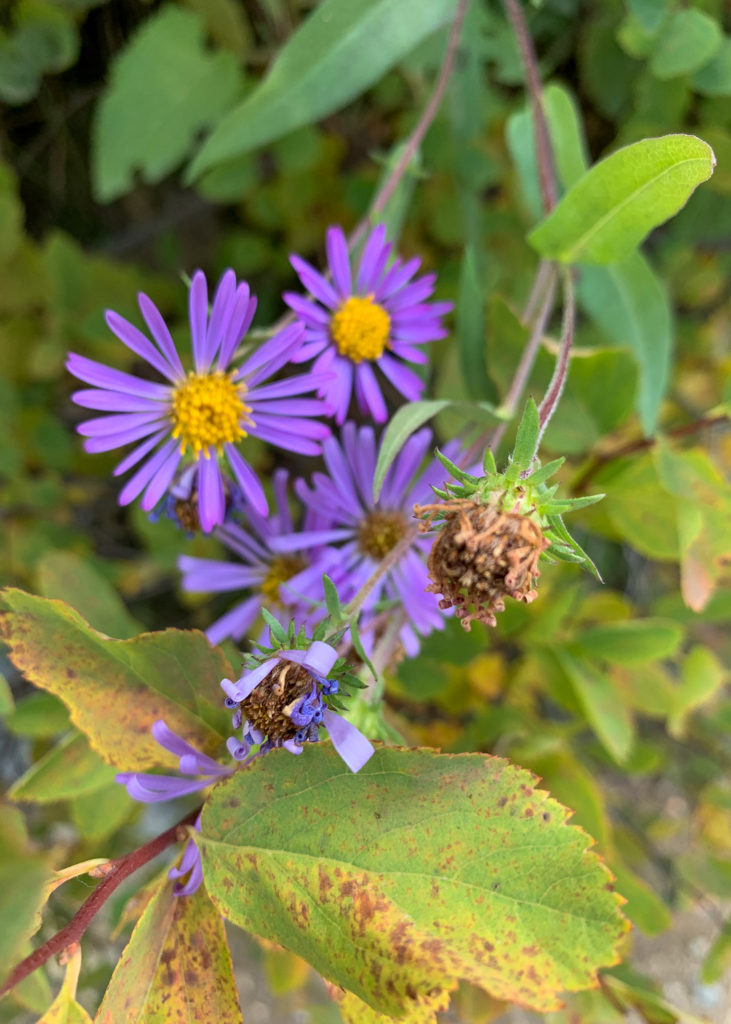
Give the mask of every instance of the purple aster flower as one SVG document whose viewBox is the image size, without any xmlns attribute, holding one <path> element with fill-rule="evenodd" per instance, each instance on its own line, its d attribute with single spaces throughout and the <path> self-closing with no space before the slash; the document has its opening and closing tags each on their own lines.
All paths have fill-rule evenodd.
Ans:
<svg viewBox="0 0 731 1024">
<path fill-rule="evenodd" d="M 425 561 L 433 540 L 416 532 L 413 517 L 413 504 L 430 499 L 431 487 L 443 481 L 445 470 L 434 458 L 423 472 L 419 471 L 431 442 L 431 432 L 427 427 L 412 435 L 387 473 L 379 499 L 375 504 L 372 495 L 377 453 L 373 428 L 366 426 L 358 428 L 350 421 L 343 428 L 340 443 L 332 436 L 322 444 L 328 474 L 314 473 L 312 489 L 299 479 L 294 487 L 304 503 L 321 514 L 328 510 L 334 523 L 330 528 L 305 532 L 275 539 L 272 546 L 283 552 L 304 550 L 314 545 L 337 544 L 342 561 L 342 570 L 350 585 L 350 591 L 341 595 L 346 602 L 359 590 L 382 560 L 411 530 L 413 538 L 395 564 L 382 576 L 364 602 L 362 631 L 366 639 L 368 619 L 373 618 L 376 604 L 395 602 L 406 618 L 399 635 L 408 655 L 415 655 L 419 648 L 418 634 L 425 635 L 443 626 L 443 615 L 435 595 L 426 592 L 429 580 Z"/>
<path fill-rule="evenodd" d="M 151 731 L 158 744 L 179 758 L 179 770 L 186 777 L 127 772 L 117 774 L 116 781 L 125 785 L 130 796 L 139 802 L 150 803 L 162 802 L 192 793 L 205 788 L 221 778 L 232 774 L 233 768 L 224 766 L 202 753 L 171 731 L 161 719 L 153 724 Z M 194 841 L 190 840 L 186 846 L 179 867 L 170 868 L 169 877 L 175 879 L 188 875 L 187 883 L 175 885 L 177 895 L 189 895 L 196 891 L 202 882 L 202 868 L 200 854 Z M 193 826 L 200 830 L 200 815 Z"/>
<path fill-rule="evenodd" d="M 237 283 L 233 270 L 226 270 L 216 290 L 209 316 L 207 281 L 201 270 L 194 274 L 189 293 L 189 312 L 194 370 L 186 372 L 169 331 L 159 311 L 144 293 L 138 296 L 140 310 L 153 341 L 118 314 L 109 310 L 105 317 L 110 328 L 124 344 L 165 378 L 165 384 L 145 380 L 70 352 L 66 366 L 72 374 L 92 387 L 73 394 L 76 404 L 107 414 L 82 422 L 77 429 L 86 439 L 85 450 L 99 453 L 132 444 L 136 446 L 114 469 L 115 476 L 139 466 L 118 497 L 123 506 L 142 494 L 141 507 L 150 512 L 175 482 L 184 459 L 197 467 L 196 487 L 200 525 L 207 532 L 224 521 L 226 510 L 225 481 L 221 464 L 224 460 L 245 498 L 261 516 L 267 514 L 266 496 L 256 475 L 239 450 L 239 442 L 251 435 L 278 447 L 308 455 L 319 454 L 321 440 L 329 434 L 327 426 L 310 418 L 329 413 L 322 400 L 294 397 L 324 386 L 328 375 L 306 374 L 271 383 L 265 383 L 295 355 L 303 341 L 303 328 L 298 323 L 287 327 L 246 357 L 240 367 L 232 369 L 230 363 L 252 320 L 257 304 L 246 283 Z"/>
<path fill-rule="evenodd" d="M 242 729 L 242 740 L 232 736 L 228 741 L 228 749 L 236 760 L 248 759 L 253 746 L 261 745 L 256 756 L 282 746 L 293 754 L 301 754 L 305 742 L 318 742 L 320 725 L 326 729 L 339 755 L 353 772 L 357 772 L 373 754 L 374 748 L 368 739 L 352 724 L 328 707 L 327 698 L 338 693 L 338 680 L 327 678 L 339 655 L 328 643 L 313 640 L 306 650 L 282 650 L 242 675 L 235 683 L 225 678 L 220 684 L 226 695 L 226 706 L 234 712 L 232 723 L 234 730 Z"/>
<path fill-rule="evenodd" d="M 386 421 L 387 409 L 374 369 L 374 365 L 407 400 L 419 399 L 425 384 L 405 363 L 423 364 L 429 360 L 423 350 L 415 346 L 447 337 L 440 319 L 453 308 L 450 302 L 429 303 L 425 301 L 433 294 L 436 276 L 430 273 L 412 281 L 420 265 L 418 257 L 405 262 L 397 258 L 387 267 L 392 246 L 386 242 L 386 227 L 380 224 L 369 234 L 356 270 L 353 274 L 345 236 L 340 226 L 329 228 L 325 239 L 332 284 L 300 256 L 291 255 L 291 263 L 314 301 L 288 291 L 282 297 L 307 328 L 304 345 L 292 359 L 297 363 L 318 356 L 312 370 L 316 373 L 334 372 L 334 377 L 319 388 L 319 394 L 328 400 L 338 425 L 347 417 L 353 386 L 360 409 L 378 422 Z"/>
<path fill-rule="evenodd" d="M 294 527 L 287 500 L 288 471 L 279 468 L 272 477 L 277 512 L 267 517 L 261 516 L 249 506 L 241 510 L 245 528 L 231 521 L 215 530 L 214 535 L 241 560 L 234 562 L 181 555 L 177 563 L 183 574 L 182 583 L 184 589 L 193 592 L 210 592 L 249 591 L 247 595 L 205 631 L 211 643 L 217 644 L 228 638 L 238 641 L 246 634 L 264 606 L 285 626 L 292 618 L 298 628 L 306 623 L 312 625 L 325 616 L 325 609 L 314 607 L 309 602 L 323 601 L 322 574 L 337 576 L 339 571 L 339 555 L 328 547 L 313 548 L 306 553 L 277 553 L 271 549 L 272 538 L 293 532 Z M 320 528 L 331 523 L 308 509 L 303 523 L 305 529 Z"/>
</svg>

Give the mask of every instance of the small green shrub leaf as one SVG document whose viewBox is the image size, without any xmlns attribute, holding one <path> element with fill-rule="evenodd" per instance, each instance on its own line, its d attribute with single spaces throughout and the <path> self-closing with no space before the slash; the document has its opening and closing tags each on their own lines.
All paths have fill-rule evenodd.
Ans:
<svg viewBox="0 0 731 1024">
<path fill-rule="evenodd" d="M 642 241 L 648 233 L 680 210 L 697 186 L 711 176 L 715 163 L 713 151 L 705 142 L 693 136 L 677 134 L 643 140 L 620 149 L 591 168 L 566 194 L 552 212 L 529 236 L 529 242 L 544 257 L 567 263 L 612 263 L 625 259 Z"/>
</svg>

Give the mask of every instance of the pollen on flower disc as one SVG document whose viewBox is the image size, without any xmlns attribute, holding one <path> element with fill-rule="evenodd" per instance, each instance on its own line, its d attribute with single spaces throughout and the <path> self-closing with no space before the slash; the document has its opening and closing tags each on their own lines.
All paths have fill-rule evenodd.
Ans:
<svg viewBox="0 0 731 1024">
<path fill-rule="evenodd" d="M 220 450 L 224 444 L 235 442 L 247 436 L 241 422 L 251 423 L 246 419 L 251 410 L 243 401 L 242 394 L 245 389 L 244 384 L 234 382 L 232 373 L 217 372 L 205 374 L 190 373 L 174 390 L 170 415 L 173 425 L 172 437 L 180 439 L 183 454 L 189 446 L 196 457 L 202 452 L 207 459 L 211 449 Z"/>
<path fill-rule="evenodd" d="M 369 296 L 364 297 L 350 296 L 333 315 L 330 322 L 330 334 L 340 354 L 357 363 L 380 358 L 388 344 L 390 328 L 390 318 L 386 310 Z"/>
</svg>

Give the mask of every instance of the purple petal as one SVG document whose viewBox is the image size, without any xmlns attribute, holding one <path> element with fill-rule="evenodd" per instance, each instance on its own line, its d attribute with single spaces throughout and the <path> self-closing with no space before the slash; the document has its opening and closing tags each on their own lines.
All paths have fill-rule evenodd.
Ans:
<svg viewBox="0 0 731 1024">
<path fill-rule="evenodd" d="M 138 293 L 138 305 L 149 331 L 178 378 L 185 378 L 185 372 L 172 337 L 163 318 L 154 303 L 143 293 Z"/>
<path fill-rule="evenodd" d="M 258 348 L 243 362 L 237 371 L 236 377 L 246 382 L 251 389 L 260 381 L 268 378 L 289 361 L 292 355 L 301 346 L 304 336 L 304 327 L 299 322 L 292 324 L 280 331 Z"/>
<path fill-rule="evenodd" d="M 315 674 L 326 678 L 337 660 L 338 656 L 337 652 L 328 644 L 321 641 L 313 641 L 306 653 L 306 658 L 303 663 L 304 667 Z"/>
<path fill-rule="evenodd" d="M 229 697 L 240 702 L 250 695 L 257 686 L 279 662 L 279 657 L 272 657 L 260 664 L 257 668 L 244 673 L 234 684 L 227 680 L 222 681 L 221 685 Z M 225 686 L 226 682 L 230 686 Z"/>
<path fill-rule="evenodd" d="M 237 288 L 230 319 L 222 342 L 217 364 L 218 370 L 225 370 L 233 355 L 235 350 L 243 339 L 250 326 L 256 311 L 257 305 L 256 297 L 251 296 L 248 284 L 243 282 Z"/>
<path fill-rule="evenodd" d="M 271 401 L 286 398 L 324 387 L 332 380 L 335 375 L 331 372 L 316 373 L 312 371 L 305 374 L 299 375 L 272 383 L 257 386 L 249 391 L 246 398 L 247 403 L 258 405 L 259 401 L 264 400 Z M 321 403 L 319 415 L 325 410 L 325 405 Z"/>
<path fill-rule="evenodd" d="M 233 758 L 238 761 L 243 761 L 248 755 L 251 749 L 249 744 L 244 740 L 240 740 L 235 737 L 230 737 L 226 742 L 227 749 Z"/>
<path fill-rule="evenodd" d="M 251 435 L 261 439 L 276 447 L 306 455 L 318 455 L 321 451 L 321 445 L 315 441 L 302 436 L 306 432 L 301 430 L 301 426 L 308 421 L 292 420 L 286 424 L 286 429 L 283 427 L 277 428 L 257 423 L 256 429 L 251 430 Z"/>
<path fill-rule="evenodd" d="M 421 263 L 420 258 L 415 258 L 403 264 L 399 260 L 395 261 L 379 285 L 375 293 L 375 299 L 380 302 L 386 299 L 403 287 L 418 270 Z"/>
<path fill-rule="evenodd" d="M 235 641 L 240 640 L 254 622 L 259 612 L 261 605 L 261 599 L 259 595 L 255 595 L 237 605 L 218 619 L 206 630 L 206 634 L 211 644 L 216 645 L 229 638 Z"/>
<path fill-rule="evenodd" d="M 299 317 L 309 326 L 317 324 L 318 325 L 327 326 L 330 321 L 330 315 L 321 307 L 297 293 L 291 292 L 285 292 L 282 296 L 284 301 L 295 313 Z"/>
<path fill-rule="evenodd" d="M 330 309 L 335 309 L 340 303 L 337 293 L 326 279 L 310 264 L 299 256 L 292 254 L 290 258 L 290 262 L 308 292 Z"/>
<path fill-rule="evenodd" d="M 326 233 L 326 250 L 328 262 L 335 286 L 341 297 L 346 298 L 350 295 L 352 290 L 350 264 L 347 244 L 343 230 L 340 226 L 329 227 Z"/>
<path fill-rule="evenodd" d="M 359 293 L 372 293 L 387 263 L 391 250 L 391 244 L 386 242 L 386 228 L 384 224 L 379 224 L 372 231 L 363 250 L 357 275 L 356 287 Z"/>
<path fill-rule="evenodd" d="M 136 448 L 128 455 L 114 468 L 113 473 L 115 477 L 125 473 L 136 464 L 161 441 L 168 435 L 168 429 L 162 429 Z"/>
<path fill-rule="evenodd" d="M 365 361 L 355 366 L 355 393 L 361 411 L 369 413 L 378 424 L 386 421 L 388 414 L 385 402 L 379 386 L 377 382 L 370 363 Z"/>
<path fill-rule="evenodd" d="M 173 383 L 176 379 L 176 374 L 173 368 L 141 331 L 120 315 L 113 311 L 107 310 L 105 316 L 106 322 L 110 329 L 129 349 L 142 358 Z"/>
<path fill-rule="evenodd" d="M 388 311 L 396 316 L 408 307 L 416 306 L 431 296 L 434 290 L 436 279 L 436 274 L 427 274 L 408 285 L 402 287 L 398 293 L 392 297 L 388 303 Z M 448 307 L 451 309 L 451 302 Z"/>
<path fill-rule="evenodd" d="M 185 556 L 179 556 L 178 567 L 183 575 L 182 585 L 185 590 L 192 592 L 210 592 L 215 593 L 243 589 L 261 583 L 264 572 L 263 568 L 251 568 L 244 565 L 223 561 Z"/>
<path fill-rule="evenodd" d="M 78 433 L 86 437 L 103 437 L 111 435 L 119 435 L 127 431 L 134 430 L 145 425 L 153 429 L 165 420 L 165 410 L 160 410 L 159 408 L 151 412 L 139 413 L 125 413 L 118 415 L 108 415 L 84 421 L 77 426 Z"/>
<path fill-rule="evenodd" d="M 168 447 L 168 457 L 158 471 L 146 490 L 141 501 L 142 510 L 149 511 L 153 509 L 168 489 L 175 475 L 182 456 L 177 441 L 172 440 Z"/>
<path fill-rule="evenodd" d="M 151 803 L 162 802 L 195 792 L 207 787 L 210 783 L 210 779 L 193 780 L 176 776 L 168 776 L 131 773 L 122 773 L 117 776 L 117 781 L 122 782 L 126 787 L 129 795 L 138 802 Z"/>
<path fill-rule="evenodd" d="M 208 292 L 206 278 L 203 272 L 199 270 L 194 273 L 189 294 L 189 316 L 195 369 L 196 373 L 205 373 L 209 367 L 209 361 L 206 357 L 208 302 Z"/>
<path fill-rule="evenodd" d="M 384 353 L 378 361 L 378 366 L 394 387 L 409 401 L 415 401 L 419 399 L 426 385 L 416 373 L 404 366 L 391 356 Z"/>
<path fill-rule="evenodd" d="M 229 269 L 224 272 L 217 286 L 212 305 L 206 334 L 205 357 L 206 364 L 210 365 L 220 348 L 229 324 L 232 312 L 232 302 L 236 289 L 236 276 L 233 270 Z"/>
<path fill-rule="evenodd" d="M 213 457 L 208 458 L 198 457 L 198 507 L 201 530 L 206 533 L 210 532 L 214 527 L 223 523 L 225 519 L 225 497 L 222 477 L 217 458 Z"/>
<path fill-rule="evenodd" d="M 252 506 L 259 515 L 266 516 L 268 512 L 268 503 L 261 483 L 255 472 L 238 451 L 233 444 L 224 444 L 224 450 L 228 462 L 239 486 L 243 492 L 245 500 Z"/>
<path fill-rule="evenodd" d="M 152 399 L 163 400 L 169 400 L 172 392 L 169 386 L 148 381 L 124 372 L 114 369 L 75 353 L 69 353 L 66 363 L 66 367 L 70 373 L 86 383 L 107 390 L 115 391 L 138 396 L 146 396 Z"/>
<path fill-rule="evenodd" d="M 375 752 L 373 745 L 356 727 L 336 713 L 328 709 L 324 711 L 323 722 L 328 732 L 336 750 L 351 771 L 356 772 L 360 770 Z"/>
<path fill-rule="evenodd" d="M 95 389 L 84 389 L 73 393 L 71 397 L 75 404 L 85 408 L 109 412 L 155 412 L 160 410 L 160 402 L 148 398 Z"/>
<path fill-rule="evenodd" d="M 150 482 L 155 474 L 159 471 L 170 455 L 177 442 L 173 440 L 164 445 L 158 452 L 147 461 L 127 483 L 120 493 L 118 500 L 120 505 L 126 505 L 136 498 Z"/>
</svg>

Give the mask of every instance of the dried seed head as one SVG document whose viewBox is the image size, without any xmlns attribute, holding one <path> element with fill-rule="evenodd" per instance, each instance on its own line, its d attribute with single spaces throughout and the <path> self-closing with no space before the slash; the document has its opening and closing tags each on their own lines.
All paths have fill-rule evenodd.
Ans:
<svg viewBox="0 0 731 1024">
<path fill-rule="evenodd" d="M 444 520 L 430 552 L 428 567 L 432 583 L 426 590 L 443 595 L 439 604 L 442 609 L 453 607 L 464 628 L 469 631 L 471 622 L 476 620 L 490 626 L 496 625 L 496 613 L 504 610 L 506 595 L 528 604 L 538 595 L 534 585 L 539 575 L 538 562 L 540 555 L 549 545 L 538 523 L 527 515 L 514 511 L 506 512 L 491 504 L 483 504 L 468 500 L 457 500 L 443 504 L 414 507 L 417 515 L 428 513 L 428 519 L 420 525 L 426 531 L 437 514 Z"/>
<path fill-rule="evenodd" d="M 241 704 L 242 713 L 252 726 L 275 743 L 294 739 L 305 723 L 309 725 L 313 717 L 317 718 L 317 725 L 322 719 L 322 704 L 319 682 L 302 666 L 289 662 L 280 662 L 256 687 L 253 691 Z"/>
</svg>

